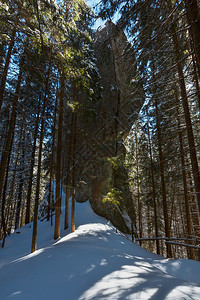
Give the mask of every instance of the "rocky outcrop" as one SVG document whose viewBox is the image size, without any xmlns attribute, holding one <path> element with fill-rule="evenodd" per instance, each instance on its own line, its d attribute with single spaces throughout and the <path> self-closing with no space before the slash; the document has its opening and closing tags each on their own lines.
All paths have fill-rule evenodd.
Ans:
<svg viewBox="0 0 200 300">
<path fill-rule="evenodd" d="M 136 70 L 134 52 L 123 31 L 118 29 L 113 23 L 107 22 L 105 28 L 97 31 L 95 41 L 95 50 L 97 61 L 97 65 L 100 75 L 100 83 L 102 87 L 102 97 L 95 104 L 93 108 L 96 113 L 96 117 L 86 122 L 84 118 L 80 116 L 78 122 L 78 137 L 76 171 L 77 184 L 76 195 L 77 201 L 83 202 L 89 199 L 95 211 L 99 214 L 111 220 L 111 222 L 125 232 L 129 231 L 123 219 L 121 212 L 126 211 L 132 221 L 133 225 L 135 224 L 135 215 L 133 202 L 129 188 L 127 171 L 124 166 L 124 162 L 126 150 L 123 144 L 123 139 L 127 136 L 134 121 L 135 121 L 144 99 L 142 89 L 137 89 L 137 95 L 131 85 L 131 80 L 135 78 L 136 74 Z"/>
</svg>

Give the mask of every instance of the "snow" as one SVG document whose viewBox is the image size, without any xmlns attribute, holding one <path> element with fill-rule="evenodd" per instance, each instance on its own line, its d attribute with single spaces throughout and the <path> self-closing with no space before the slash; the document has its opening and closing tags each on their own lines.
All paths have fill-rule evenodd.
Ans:
<svg viewBox="0 0 200 300">
<path fill-rule="evenodd" d="M 43 221 L 38 223 L 38 250 L 30 255 L 32 228 L 32 223 L 17 230 L 18 234 L 14 233 L 7 238 L 5 248 L 0 250 L 0 300 L 9 299 L 31 300 L 56 299 L 63 300 L 122 299 L 152 299 L 156 300 L 169 299 L 200 299 L 200 280 L 199 275 L 200 263 L 195 261 L 182 259 L 170 261 L 145 250 L 135 243 L 131 242 L 122 234 L 116 231 L 110 222 L 103 218 L 96 215 L 91 209 L 90 203 L 76 203 L 76 231 L 72 234 L 70 229 L 61 231 L 61 236 L 57 241 L 53 240 L 53 232 L 54 228 L 50 226 L 50 222 Z M 61 216 L 61 224 L 64 228 L 64 212 Z"/>
<path fill-rule="evenodd" d="M 132 223 L 130 218 L 127 212 L 125 211 L 121 211 L 119 210 L 127 227 L 128 227 L 130 231 L 132 230 L 131 225 L 132 227 Z M 135 230 L 135 227 L 134 228 Z"/>
</svg>

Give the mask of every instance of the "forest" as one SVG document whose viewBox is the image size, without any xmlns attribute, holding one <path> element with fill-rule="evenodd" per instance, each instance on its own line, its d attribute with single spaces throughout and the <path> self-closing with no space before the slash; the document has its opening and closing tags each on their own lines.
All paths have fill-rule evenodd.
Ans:
<svg viewBox="0 0 200 300">
<path fill-rule="evenodd" d="M 76 220 L 74 216 L 77 203 L 89 200 L 95 212 L 111 221 L 116 228 L 129 235 L 145 249 L 169 258 L 185 258 L 200 260 L 200 57 L 200 0 L 104 0 L 93 2 L 93 9 L 83 0 L 34 0 L 30 1 L 14 0 L 1 0 L 0 5 L 0 185 L 0 246 L 6 250 L 6 239 L 26 224 L 32 224 L 32 239 L 30 252 L 37 250 L 38 222 L 46 222 L 55 229 L 53 239 L 57 240 L 60 236 L 61 229 L 75 231 Z M 61 199 L 64 194 L 65 200 L 62 212 L 64 223 L 61 222 Z M 98 19 L 102 19 L 102 27 L 97 29 L 94 24 Z"/>
</svg>

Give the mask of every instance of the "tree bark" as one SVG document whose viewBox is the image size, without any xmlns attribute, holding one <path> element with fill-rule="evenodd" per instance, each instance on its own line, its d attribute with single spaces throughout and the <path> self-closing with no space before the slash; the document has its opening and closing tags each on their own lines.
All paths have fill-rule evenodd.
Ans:
<svg viewBox="0 0 200 300">
<path fill-rule="evenodd" d="M 3 239 L 2 248 L 3 248 L 5 244 L 6 234 L 7 236 L 6 229 L 5 212 L 6 196 L 6 192 L 7 188 L 8 178 L 10 162 L 12 147 L 14 136 L 14 132 L 13 132 L 10 146 L 8 158 L 7 163 L 6 173 L 4 183 L 4 185 L 2 197 L 1 217 L 1 229 L 3 229 Z"/>
<path fill-rule="evenodd" d="M 138 142 L 137 129 L 137 125 L 136 127 L 135 134 L 136 150 L 136 170 L 137 186 L 137 200 L 138 216 L 139 232 L 139 238 L 142 238 L 142 214 L 141 209 L 142 209 L 141 205 L 140 196 L 140 190 L 139 173 L 139 169 L 138 152 Z M 141 245 L 141 241 L 139 241 L 140 247 Z"/>
<path fill-rule="evenodd" d="M 159 153 L 160 171 L 161 181 L 162 191 L 163 209 L 164 217 L 165 229 L 165 233 L 166 237 L 170 238 L 170 229 L 169 225 L 168 208 L 167 201 L 166 188 L 165 181 L 164 168 L 164 164 L 162 148 L 161 130 L 160 125 L 160 119 L 158 105 L 156 96 L 155 94 L 155 98 L 156 118 L 156 122 L 158 141 L 158 149 Z M 167 243 L 166 242 L 167 253 L 167 257 L 172 257 L 172 252 L 171 245 Z"/>
<path fill-rule="evenodd" d="M 155 107 L 156 119 L 156 124 L 158 143 L 159 160 L 160 166 L 160 173 L 161 181 L 162 193 L 163 211 L 165 227 L 165 233 L 166 237 L 170 238 L 170 225 L 168 213 L 168 208 L 167 197 L 165 180 L 164 163 L 162 147 L 161 127 L 160 124 L 160 116 L 159 112 L 158 103 L 156 92 L 156 87 L 155 83 L 156 83 L 155 73 L 155 69 L 153 57 L 152 58 L 153 66 L 152 70 L 153 88 L 153 94 Z M 170 244 L 166 242 L 167 257 L 172 257 L 172 249 Z"/>
<path fill-rule="evenodd" d="M 38 130 L 39 124 L 40 106 L 40 98 L 39 100 L 39 104 L 37 116 L 35 127 L 34 135 L 34 139 L 32 149 L 31 161 L 30 168 L 29 178 L 28 189 L 27 196 L 26 211 L 25 224 L 31 223 L 30 222 L 30 210 L 31 198 L 32 188 L 33 176 L 33 172 L 35 161 L 36 144 L 37 140 Z"/>
<path fill-rule="evenodd" d="M 16 153 L 17 153 L 15 163 L 11 185 L 11 190 L 9 196 L 8 204 L 8 208 L 6 222 L 6 227 L 8 231 L 8 234 L 10 234 L 10 229 L 12 228 L 9 228 L 8 224 L 10 216 L 10 208 L 12 204 L 12 201 L 14 193 L 15 181 L 17 170 L 17 169 L 19 158 L 21 143 L 22 136 L 23 130 L 24 117 L 23 117 L 20 131 L 18 141 L 18 145 Z M 13 215 L 14 213 L 15 209 L 14 211 L 13 209 Z M 12 212 L 12 209 L 11 210 Z"/>
<path fill-rule="evenodd" d="M 52 184 L 51 184 L 53 176 L 54 159 L 54 155 L 55 139 L 56 122 L 57 104 L 57 93 L 56 95 L 55 107 L 54 114 L 53 122 L 52 135 L 52 151 L 50 161 L 50 173 L 49 186 L 48 203 L 47 220 L 48 221 L 49 221 L 50 215 L 50 210 L 51 212 L 51 217 L 52 215 L 51 207 L 51 203 L 52 195 L 55 193 L 52 193 Z M 52 222 L 52 217 L 51 220 Z"/>
<path fill-rule="evenodd" d="M 192 180 L 192 176 L 190 170 L 187 171 L 187 176 L 189 179 L 189 183 L 190 203 L 192 219 L 193 231 L 194 232 L 196 236 L 200 237 L 200 226 L 199 213 L 198 208 L 195 197 L 194 189 L 193 187 L 194 185 Z"/>
<path fill-rule="evenodd" d="M 22 144 L 23 142 L 22 149 L 22 155 L 20 163 L 20 168 L 19 181 L 19 185 L 17 201 L 16 217 L 15 222 L 15 230 L 19 228 L 20 213 L 21 207 L 22 198 L 23 190 L 24 178 L 23 174 L 24 170 L 24 158 L 25 154 L 24 149 L 24 142 L 25 138 L 23 136 L 23 139 Z"/>
<path fill-rule="evenodd" d="M 8 50 L 6 57 L 5 65 L 4 68 L 1 81 L 0 90 L 0 111 L 1 113 L 1 108 L 3 100 L 4 93 L 5 89 L 6 80 L 9 66 L 11 57 L 12 51 L 14 44 L 16 33 L 16 28 L 14 27 L 12 31 L 11 38 Z"/>
<path fill-rule="evenodd" d="M 69 225 L 69 204 L 70 188 L 71 170 L 70 172 L 71 166 L 71 159 L 72 151 L 73 133 L 73 126 L 74 128 L 73 119 L 73 115 L 74 117 L 73 113 L 72 116 L 70 128 L 70 134 L 68 150 L 67 170 L 66 187 L 66 192 L 65 209 L 65 224 L 64 229 L 67 229 Z"/>
<path fill-rule="evenodd" d="M 188 190 L 187 181 L 186 168 L 184 151 L 182 134 L 181 127 L 180 119 L 179 114 L 178 107 L 177 108 L 177 117 L 178 133 L 179 137 L 180 153 L 181 162 L 182 174 L 183 183 L 184 193 L 185 208 L 185 212 L 187 224 L 187 233 L 189 236 L 192 235 L 192 230 L 191 217 L 189 201 L 189 194 Z M 188 249 L 188 258 L 194 259 L 193 253 L 192 249 Z M 176 99 L 176 104 L 178 105 L 178 98 L 177 94 L 175 95 Z"/>
<path fill-rule="evenodd" d="M 150 159 L 151 167 L 151 171 L 152 189 L 153 198 L 154 210 L 154 217 L 155 235 L 157 237 L 159 237 L 158 229 L 157 214 L 156 194 L 155 183 L 154 177 L 153 160 L 152 149 L 150 135 L 149 129 L 149 125 L 147 122 L 148 139 L 149 149 Z M 160 254 L 160 251 L 159 240 L 156 240 L 156 244 L 157 254 Z"/>
<path fill-rule="evenodd" d="M 63 68 L 61 78 L 60 97 L 59 115 L 58 126 L 57 150 L 56 161 L 56 195 L 55 214 L 55 222 L 54 239 L 56 239 L 60 237 L 60 223 L 61 203 L 61 165 L 62 145 L 62 138 L 63 118 L 63 111 L 64 101 L 65 81 L 65 72 Z"/>
<path fill-rule="evenodd" d="M 48 72 L 47 70 L 47 74 L 45 86 L 45 91 L 43 103 L 42 114 L 41 119 L 42 117 L 41 125 L 40 140 L 39 145 L 38 164 L 37 176 L 36 185 L 35 204 L 34 209 L 34 214 L 33 229 L 32 238 L 31 253 L 32 253 L 36 250 L 37 244 L 37 229 L 38 213 L 39 197 L 40 187 L 41 169 L 42 149 L 44 132 L 45 116 L 46 104 L 47 100 L 47 96 L 49 85 L 49 80 L 51 67 L 52 57 L 52 52 L 51 50 L 50 54 Z"/>
<path fill-rule="evenodd" d="M 197 71 L 196 68 L 196 64 L 193 52 L 192 54 L 193 70 L 193 79 L 196 91 L 197 100 L 198 102 L 199 110 L 200 112 L 200 88 L 199 84 Z"/>
<path fill-rule="evenodd" d="M 73 139 L 73 161 L 72 178 L 72 204 L 71 221 L 71 229 L 73 233 L 75 230 L 75 175 L 76 153 L 76 131 L 77 115 L 75 111 L 74 114 L 74 122 Z"/>
<path fill-rule="evenodd" d="M 199 76 L 200 76 L 200 14 L 199 7 L 197 1 L 198 0 L 184 0 L 186 10 L 186 14 L 188 22 L 188 23 L 190 26 L 190 30 L 193 43 L 193 46 L 197 64 Z"/>
<path fill-rule="evenodd" d="M 21 58 L 18 77 L 17 84 L 13 101 L 12 105 L 12 109 L 11 118 L 9 123 L 9 127 L 4 150 L 1 158 L 0 173 L 0 198 L 1 196 L 4 179 L 5 172 L 10 145 L 12 137 L 12 133 L 14 129 L 15 124 L 16 112 L 17 105 L 19 97 L 20 87 L 23 73 L 23 69 L 25 57 L 24 58 L 25 54 L 24 52 Z"/>
<path fill-rule="evenodd" d="M 178 70 L 179 82 L 181 92 L 182 104 L 183 106 L 186 125 L 187 134 L 188 138 L 189 149 L 193 175 L 195 187 L 199 210 L 200 212 L 200 176 L 197 157 L 196 153 L 196 149 L 192 125 L 190 113 L 188 102 L 188 100 L 185 83 L 183 71 L 181 64 L 181 53 L 179 47 L 179 43 L 178 38 L 176 33 L 176 29 L 175 24 L 172 29 L 173 31 L 173 38 L 174 48 L 176 56 L 176 61 Z"/>
</svg>

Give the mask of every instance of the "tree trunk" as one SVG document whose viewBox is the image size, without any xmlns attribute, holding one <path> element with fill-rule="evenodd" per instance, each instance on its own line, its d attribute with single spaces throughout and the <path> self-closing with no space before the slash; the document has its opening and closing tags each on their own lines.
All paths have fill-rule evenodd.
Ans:
<svg viewBox="0 0 200 300">
<path fill-rule="evenodd" d="M 190 26 L 191 35 L 193 43 L 194 51 L 197 63 L 198 71 L 200 77 L 200 13 L 198 5 L 197 0 L 184 0 L 186 10 L 186 14 L 188 22 L 188 23 Z"/>
<path fill-rule="evenodd" d="M 181 163 L 182 173 L 183 184 L 184 192 L 185 210 L 187 225 L 187 233 L 189 236 L 192 235 L 192 229 L 191 218 L 189 200 L 189 194 L 187 184 L 186 168 L 184 151 L 182 134 L 181 127 L 180 119 L 179 117 L 178 106 L 177 108 L 177 121 L 179 138 L 180 152 Z M 192 249 L 189 248 L 188 251 L 188 258 L 194 259 Z M 178 99 L 177 95 L 175 95 L 176 99 L 176 104 L 178 105 Z"/>
<path fill-rule="evenodd" d="M 156 87 L 155 83 L 156 83 L 154 62 L 153 64 L 152 74 L 153 84 L 154 82 L 153 90 L 153 94 L 155 106 L 156 120 L 156 124 L 158 143 L 159 160 L 160 164 L 160 173 L 161 181 L 162 193 L 163 211 L 165 227 L 165 233 L 166 237 L 170 238 L 170 226 L 168 212 L 168 208 L 167 197 L 165 181 L 164 162 L 163 158 L 162 143 L 161 131 L 160 120 L 160 116 L 159 112 L 158 103 L 156 92 Z M 167 257 L 172 257 L 172 249 L 170 244 L 166 242 Z M 153 61 L 153 56 L 152 58 L 152 63 Z"/>
<path fill-rule="evenodd" d="M 152 149 L 150 135 L 148 122 L 147 125 L 148 137 L 149 149 L 150 159 L 151 167 L 151 171 L 152 189 L 153 198 L 154 210 L 154 217 L 155 235 L 157 237 L 159 237 L 158 229 L 157 214 L 156 194 L 155 184 L 154 175 L 153 162 Z M 159 240 L 156 240 L 156 244 L 157 254 L 160 254 L 160 251 Z"/>
<path fill-rule="evenodd" d="M 141 210 L 142 210 L 140 198 L 140 190 L 139 173 L 139 169 L 138 152 L 138 142 L 137 131 L 137 127 L 136 125 L 135 133 L 136 149 L 136 169 L 137 185 L 137 200 L 138 216 L 139 232 L 139 238 L 142 238 L 142 214 Z M 139 241 L 140 247 L 141 245 L 141 241 Z"/>
<path fill-rule="evenodd" d="M 65 72 L 63 68 L 61 78 L 60 97 L 59 115 L 58 126 L 57 150 L 56 163 L 56 195 L 55 214 L 55 222 L 54 239 L 55 239 L 59 238 L 60 234 L 60 223 L 61 203 L 61 165 L 62 145 L 62 138 L 63 118 L 64 96 L 65 86 Z"/>
<path fill-rule="evenodd" d="M 28 189 L 27 196 L 26 211 L 25 224 L 30 223 L 30 210 L 31 198 L 32 188 L 33 176 L 33 172 L 35 161 L 36 144 L 37 140 L 38 130 L 39 124 L 40 106 L 41 99 L 39 99 L 39 104 L 36 122 L 35 126 L 34 139 L 32 149 L 31 161 L 30 168 L 29 178 Z"/>
<path fill-rule="evenodd" d="M 164 217 L 165 229 L 165 233 L 166 237 L 170 238 L 170 229 L 169 225 L 168 208 L 167 202 L 166 187 L 165 183 L 164 166 L 163 156 L 162 147 L 161 129 L 160 126 L 160 119 L 158 105 L 156 96 L 155 94 L 155 98 L 156 118 L 156 122 L 158 141 L 158 149 L 159 153 L 160 171 L 161 181 L 162 191 L 163 209 Z M 166 242 L 167 253 L 167 257 L 172 257 L 172 252 L 171 245 L 167 243 Z"/>
<path fill-rule="evenodd" d="M 14 136 L 14 130 L 13 132 L 10 146 L 9 153 L 7 163 L 6 173 L 4 183 L 4 185 L 2 197 L 1 217 L 1 229 L 3 229 L 3 239 L 2 248 L 3 248 L 5 244 L 6 234 L 6 228 L 5 213 L 6 195 L 8 179 L 9 170 L 10 162 L 12 147 Z"/>
<path fill-rule="evenodd" d="M 44 132 L 45 116 L 46 105 L 48 89 L 49 85 L 49 80 L 51 67 L 52 57 L 52 52 L 51 50 L 50 54 L 48 71 L 47 72 L 46 82 L 45 85 L 45 91 L 43 103 L 42 114 L 41 119 L 42 117 L 41 124 L 40 140 L 39 145 L 38 164 L 37 177 L 36 184 L 35 203 L 34 210 L 34 214 L 33 229 L 32 238 L 31 253 L 32 253 L 36 250 L 37 242 L 37 229 L 38 211 L 39 199 L 40 185 L 41 169 L 42 149 Z"/>
<path fill-rule="evenodd" d="M 186 90 L 184 77 L 183 70 L 181 64 L 181 53 L 179 47 L 179 43 L 178 38 L 176 33 L 176 29 L 175 24 L 172 29 L 173 29 L 173 37 L 174 47 L 176 55 L 176 61 L 178 69 L 179 83 L 181 92 L 182 104 L 183 106 L 186 125 L 187 135 L 188 137 L 189 149 L 193 175 L 195 187 L 197 200 L 198 202 L 199 210 L 200 212 L 200 176 L 197 158 L 196 152 L 196 148 L 195 144 L 193 131 L 190 113 L 188 102 L 187 94 Z"/>
<path fill-rule="evenodd" d="M 74 122 L 73 139 L 73 161 L 72 178 L 72 204 L 71 221 L 71 229 L 73 233 L 75 230 L 75 174 L 76 152 L 76 127 L 77 119 L 77 115 L 74 111 Z"/>
<path fill-rule="evenodd" d="M 23 146 L 22 153 L 22 157 L 20 162 L 20 166 L 19 183 L 18 195 L 17 202 L 16 216 L 15 223 L 15 230 L 19 228 L 20 212 L 21 208 L 22 196 L 23 192 L 24 176 L 23 174 L 24 170 L 24 158 L 25 154 L 24 149 L 24 137 L 23 139 L 23 143 L 22 148 Z"/>
<path fill-rule="evenodd" d="M 200 110 L 200 88 L 199 84 L 197 71 L 196 68 L 196 64 L 193 52 L 192 53 L 193 70 L 193 79 L 196 90 L 196 94 L 199 108 L 199 112 Z"/>
<path fill-rule="evenodd" d="M 173 186 L 173 188 L 171 184 L 171 188 L 170 186 L 171 191 L 171 195 L 172 193 L 171 198 L 172 198 L 171 201 L 170 215 L 169 220 L 170 235 L 171 237 L 172 231 L 174 216 L 176 216 L 175 211 L 176 211 L 175 206 L 176 202 L 175 204 L 176 187 L 176 183 L 174 180 L 173 184 L 172 182 Z"/>
<path fill-rule="evenodd" d="M 52 215 L 51 207 L 51 203 L 52 195 L 55 193 L 52 193 L 52 184 L 51 184 L 53 176 L 54 159 L 54 155 L 55 139 L 56 122 L 57 106 L 57 93 L 56 95 L 55 107 L 54 114 L 53 122 L 52 135 L 52 151 L 50 161 L 50 173 L 49 186 L 48 203 L 47 220 L 48 221 L 49 221 L 50 215 L 50 210 L 51 212 L 51 217 Z M 52 222 L 52 217 L 51 220 Z"/>
<path fill-rule="evenodd" d="M 73 119 L 74 115 L 72 112 L 72 116 L 70 128 L 70 134 L 68 150 L 67 170 L 66 187 L 66 193 L 65 210 L 65 224 L 64 229 L 67 229 L 69 225 L 69 205 L 70 187 L 70 183 L 71 175 L 70 177 L 71 171 L 70 172 L 71 162 L 72 149 L 73 135 L 73 126 L 74 128 Z"/>
<path fill-rule="evenodd" d="M 12 180 L 11 185 L 11 190 L 9 196 L 8 204 L 8 208 L 6 222 L 6 227 L 8 230 L 8 234 L 10 234 L 10 230 L 8 226 L 8 223 L 10 215 L 10 208 L 12 205 L 12 201 L 14 193 L 15 180 L 16 176 L 18 163 L 20 151 L 21 145 L 21 141 L 22 137 L 23 129 L 24 118 L 23 117 L 21 127 L 18 140 L 19 141 L 18 144 L 17 150 L 16 152 L 17 154 L 15 162 L 15 166 L 14 168 Z M 13 212 L 15 211 L 14 209 Z M 11 210 L 12 212 L 12 209 Z"/>
<path fill-rule="evenodd" d="M 193 183 L 191 173 L 189 169 L 188 171 L 189 185 L 190 201 L 190 205 L 192 217 L 193 231 L 196 236 L 200 237 L 200 226 L 199 213 L 196 201 L 194 194 L 195 196 L 195 194 L 193 190 Z"/>
<path fill-rule="evenodd" d="M 11 57 L 12 51 L 14 44 L 14 42 L 16 34 L 16 28 L 14 27 L 12 31 L 11 38 L 8 50 L 6 57 L 5 64 L 2 76 L 0 88 L 0 111 L 1 113 L 1 108 L 3 100 L 4 93 L 5 89 L 6 80 L 9 66 Z"/>
<path fill-rule="evenodd" d="M 150 210 L 150 206 L 148 202 L 147 205 L 146 210 L 146 214 L 147 226 L 148 238 L 151 238 L 152 237 L 151 222 Z M 149 245 L 148 249 L 151 253 L 152 252 L 154 251 L 154 247 L 153 242 L 150 242 Z"/>
<path fill-rule="evenodd" d="M 14 97 L 12 105 L 12 109 L 11 118 L 9 123 L 9 127 L 4 150 L 1 158 L 0 173 L 0 196 L 1 196 L 4 179 L 5 172 L 7 161 L 8 156 L 11 142 L 12 137 L 12 133 L 14 129 L 15 124 L 16 112 L 17 105 L 19 97 L 20 87 L 23 73 L 24 59 L 25 61 L 24 54 L 26 53 L 23 53 L 20 63 L 18 79 Z"/>
</svg>

